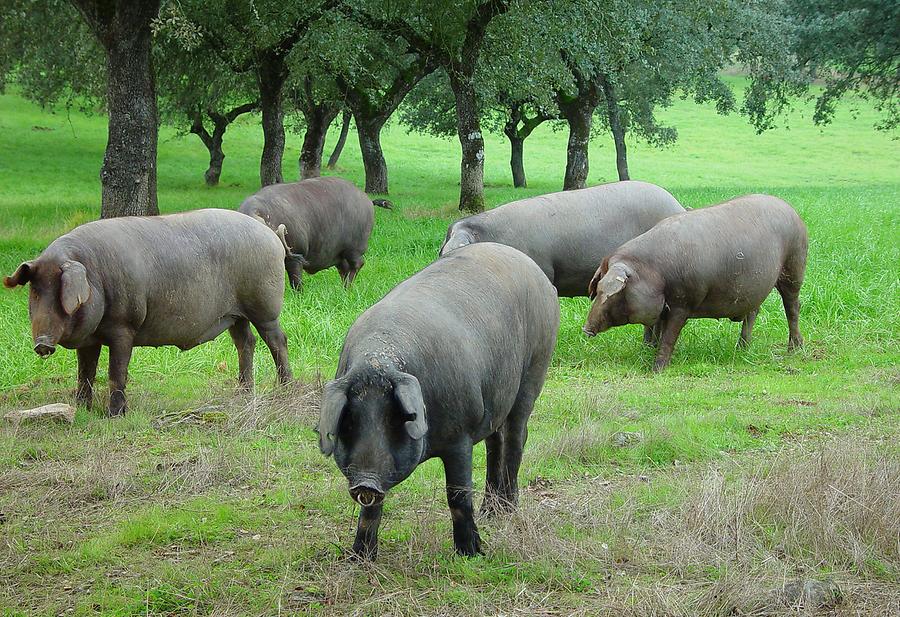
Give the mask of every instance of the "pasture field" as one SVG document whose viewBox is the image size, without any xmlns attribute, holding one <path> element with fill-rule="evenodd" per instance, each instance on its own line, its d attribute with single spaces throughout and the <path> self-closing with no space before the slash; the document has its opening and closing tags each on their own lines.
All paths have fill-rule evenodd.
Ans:
<svg viewBox="0 0 900 617">
<path fill-rule="evenodd" d="M 355 318 L 401 280 L 433 261 L 455 211 L 459 176 L 458 143 L 408 133 L 395 123 L 383 135 L 395 211 L 378 210 L 367 262 L 351 291 L 343 290 L 335 269 L 307 278 L 301 295 L 288 290 L 282 319 L 298 384 L 279 390 L 267 348 L 257 345 L 255 396 L 236 393 L 236 352 L 227 334 L 194 350 L 136 348 L 131 365 L 128 416 L 110 421 L 99 413 L 106 401 L 106 351 L 101 358 L 97 409 L 78 411 L 74 425 L 0 425 L 0 615 L 264 615 L 285 614 L 434 615 L 759 615 L 797 612 L 777 590 L 794 579 L 815 579 L 838 588 L 821 612 L 844 615 L 900 615 L 900 141 L 873 130 L 873 111 L 860 102 L 845 106 L 825 130 L 811 126 L 809 107 L 799 102 L 784 127 L 759 136 L 738 116 L 718 117 L 712 108 L 680 100 L 663 115 L 680 130 L 678 145 L 661 151 L 630 142 L 631 175 L 666 187 L 686 206 L 698 208 L 747 192 L 770 192 L 791 202 L 809 226 L 810 256 L 799 321 L 807 346 L 788 355 L 787 328 L 778 294 L 771 294 L 758 317 L 750 350 L 735 349 L 740 324 L 710 320 L 688 322 L 665 373 L 651 374 L 652 351 L 641 344 L 641 327 L 630 325 L 587 340 L 581 332 L 588 299 L 564 299 L 558 346 L 543 394 L 534 410 L 521 475 L 521 510 L 502 520 L 478 519 L 486 554 L 473 560 L 454 557 L 440 462 L 427 462 L 387 497 L 378 562 L 360 565 L 347 557 L 358 513 L 333 462 L 319 454 L 314 433 L 319 385 L 333 375 L 344 334 Z M 59 235 L 98 215 L 105 117 L 43 110 L 10 93 L 0 97 L 0 272 L 8 274 Z M 250 117 L 228 131 L 221 187 L 203 187 L 206 152 L 195 136 L 160 130 L 159 203 L 164 213 L 202 207 L 234 208 L 258 187 L 259 127 Z M 43 361 L 32 352 L 25 291 L 0 292 L 0 412 L 74 399 L 75 353 L 64 350 Z M 486 199 L 491 206 L 561 188 L 566 134 L 542 126 L 525 144 L 529 189 L 512 189 L 504 137 L 486 138 Z M 590 184 L 614 180 L 613 142 L 604 135 L 592 142 Z M 352 133 L 336 173 L 363 186 L 362 164 Z M 289 134 L 284 177 L 294 179 L 300 136 Z M 476 447 L 475 491 L 484 488 L 484 447 Z"/>
</svg>

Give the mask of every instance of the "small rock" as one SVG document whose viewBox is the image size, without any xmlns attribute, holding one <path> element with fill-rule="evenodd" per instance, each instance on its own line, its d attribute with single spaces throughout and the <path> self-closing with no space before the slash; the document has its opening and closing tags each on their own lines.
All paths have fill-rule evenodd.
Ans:
<svg viewBox="0 0 900 617">
<path fill-rule="evenodd" d="M 643 437 L 641 433 L 635 432 L 620 431 L 613 434 L 611 438 L 612 446 L 621 448 L 641 441 Z"/>
<path fill-rule="evenodd" d="M 7 421 L 18 424 L 24 421 L 30 421 L 46 419 L 58 421 L 63 421 L 70 424 L 74 422 L 76 409 L 72 406 L 64 403 L 54 403 L 37 408 L 26 410 L 17 410 L 9 412 L 4 416 Z"/>
<path fill-rule="evenodd" d="M 774 594 L 782 603 L 792 607 L 811 609 L 828 608 L 833 607 L 840 603 L 842 595 L 839 587 L 835 584 L 830 582 L 811 579 L 797 579 L 788 582 L 780 589 L 776 589 Z"/>
</svg>

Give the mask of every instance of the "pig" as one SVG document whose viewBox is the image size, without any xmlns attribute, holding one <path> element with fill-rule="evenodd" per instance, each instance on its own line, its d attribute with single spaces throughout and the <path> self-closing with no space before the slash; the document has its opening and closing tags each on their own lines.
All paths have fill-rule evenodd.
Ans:
<svg viewBox="0 0 900 617">
<path fill-rule="evenodd" d="M 185 350 L 211 340 L 228 328 L 238 352 L 240 384 L 252 387 L 252 364 L 256 339 L 250 329 L 251 322 L 272 353 L 281 383 L 291 380 L 286 338 L 279 322 L 284 290 L 283 262 L 287 249 L 277 235 L 258 221 L 230 210 L 208 209 L 163 216 L 114 218 L 87 223 L 54 240 L 36 259 L 22 263 L 12 275 L 3 279 L 8 289 L 30 283 L 29 308 L 35 353 L 45 358 L 55 352 L 57 345 L 76 350 L 78 362 L 76 401 L 91 408 L 94 378 L 102 345 L 109 346 L 109 416 L 124 415 L 127 406 L 125 390 L 132 347 L 173 345 Z"/>
<path fill-rule="evenodd" d="M 584 189 L 553 193 L 512 202 L 457 221 L 449 226 L 440 254 L 444 256 L 461 247 L 476 242 L 496 242 L 517 248 L 535 261 L 555 287 L 560 298 L 586 296 L 588 285 L 600 262 L 622 244 L 648 230 L 662 219 L 685 211 L 676 199 L 661 187 L 637 180 L 610 183 Z"/>
<path fill-rule="evenodd" d="M 757 194 L 739 197 L 717 205 L 669 217 L 638 237 L 622 245 L 603 261 L 589 284 L 589 295 L 593 302 L 583 330 L 590 337 L 613 327 L 633 323 L 655 326 L 659 334 L 654 371 L 660 371 L 668 365 L 678 336 L 687 319 L 698 317 L 726 318 L 742 322 L 739 346 L 749 346 L 753 326 L 760 306 L 774 287 L 781 294 L 789 328 L 788 350 L 802 346 L 803 340 L 798 324 L 800 288 L 804 279 L 808 244 L 806 227 L 792 207 L 778 197 Z"/>
<path fill-rule="evenodd" d="M 309 275 L 336 265 L 345 287 L 349 287 L 364 264 L 363 256 L 367 250 L 369 238 L 374 222 L 373 204 L 390 209 L 392 204 L 385 200 L 372 201 L 352 183 L 336 177 L 317 177 L 294 183 L 277 184 L 264 187 L 244 200 L 239 208 L 240 212 L 260 219 L 274 230 L 284 224 L 290 249 L 284 263 L 291 286 L 296 290 L 302 289 L 302 275 L 305 270 Z"/>
<path fill-rule="evenodd" d="M 420 463 L 437 456 L 443 462 L 456 551 L 466 557 L 481 553 L 481 540 L 472 514 L 472 453 L 474 444 L 486 439 L 487 475 L 483 511 L 498 512 L 515 506 L 518 497 L 517 477 L 527 433 L 527 422 L 546 377 L 559 326 L 559 306 L 554 289 L 534 261 L 516 249 L 495 243 L 481 243 L 459 249 L 401 283 L 357 319 L 346 336 L 335 378 L 324 387 L 317 430 L 322 454 L 332 456 L 347 480 L 351 498 L 362 506 L 353 551 L 358 557 L 374 559 L 377 554 L 378 532 L 385 493 L 409 476 Z"/>
</svg>

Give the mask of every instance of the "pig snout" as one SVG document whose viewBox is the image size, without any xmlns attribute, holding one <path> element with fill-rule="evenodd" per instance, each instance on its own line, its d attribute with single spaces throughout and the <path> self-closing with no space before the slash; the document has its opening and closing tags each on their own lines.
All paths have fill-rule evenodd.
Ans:
<svg viewBox="0 0 900 617">
<path fill-rule="evenodd" d="M 35 339 L 34 351 L 41 357 L 47 357 L 53 354 L 56 350 L 56 345 L 49 336 L 40 336 Z"/>
<path fill-rule="evenodd" d="M 385 494 L 378 483 L 369 480 L 356 483 L 348 489 L 353 500 L 365 507 L 370 507 L 382 503 L 384 499 Z"/>
<path fill-rule="evenodd" d="M 585 325 L 582 329 L 583 333 L 588 337 L 592 337 L 596 336 L 597 332 L 591 329 L 589 326 Z"/>
</svg>

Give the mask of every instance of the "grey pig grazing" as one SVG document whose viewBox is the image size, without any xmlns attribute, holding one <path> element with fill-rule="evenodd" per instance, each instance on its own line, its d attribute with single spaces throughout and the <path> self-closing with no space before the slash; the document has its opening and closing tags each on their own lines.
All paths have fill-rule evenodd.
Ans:
<svg viewBox="0 0 900 617">
<path fill-rule="evenodd" d="M 602 260 L 625 242 L 648 230 L 661 220 L 674 214 L 683 213 L 684 209 L 674 197 L 661 187 L 639 181 L 626 181 L 606 184 L 584 189 L 554 193 L 516 201 L 457 221 L 450 225 L 440 255 L 444 256 L 462 246 L 477 242 L 496 242 L 517 248 L 533 259 L 555 286 L 560 297 L 575 297 L 587 295 L 588 284 Z"/>
<path fill-rule="evenodd" d="M 347 478 L 350 496 L 362 506 L 353 552 L 365 558 L 375 558 L 385 493 L 410 475 L 420 463 L 436 456 L 443 461 L 455 548 L 462 555 L 472 556 L 481 552 L 480 538 L 472 514 L 472 453 L 474 444 L 487 440 L 487 478 L 483 510 L 489 512 L 514 507 L 518 494 L 517 475 L 527 434 L 527 421 L 544 383 L 559 327 L 559 306 L 554 289 L 533 261 L 517 250 L 493 242 L 468 246 L 434 263 L 402 283 L 357 319 L 346 336 L 335 379 L 324 386 L 318 429 L 322 454 L 333 454 L 338 467 Z"/>
<path fill-rule="evenodd" d="M 798 326 L 799 294 L 805 271 L 808 243 L 806 227 L 792 207 L 780 199 L 767 195 L 747 195 L 707 208 L 692 211 L 666 219 L 647 232 L 620 247 L 602 263 L 590 284 L 590 296 L 594 301 L 583 330 L 589 337 L 613 327 L 634 322 L 653 327 L 660 335 L 654 369 L 658 371 L 668 366 L 676 340 L 687 319 L 698 317 L 728 318 L 742 323 L 739 346 L 749 345 L 753 326 L 760 306 L 774 287 L 781 294 L 789 327 L 788 350 L 802 345 L 803 340 Z"/>
<path fill-rule="evenodd" d="M 240 383 L 252 387 L 252 362 L 256 340 L 249 326 L 253 324 L 271 351 L 282 383 L 291 380 L 286 338 L 279 323 L 284 287 L 283 261 L 287 250 L 275 233 L 257 221 L 233 211 L 208 209 L 163 216 L 114 218 L 87 223 L 56 239 L 37 259 L 21 264 L 14 274 L 4 279 L 6 288 L 30 283 L 29 308 L 35 352 L 44 357 L 54 353 L 57 344 L 77 351 L 78 368 L 77 402 L 92 406 L 93 384 L 102 345 L 109 346 L 109 415 L 114 416 L 125 413 L 127 371 L 133 347 L 173 345 L 185 350 L 213 339 L 228 328 L 238 350 Z"/>
<path fill-rule="evenodd" d="M 345 286 L 349 287 L 364 264 L 364 257 L 374 222 L 373 202 L 381 207 L 390 208 L 385 200 L 372 201 L 352 183 L 336 177 L 319 177 L 292 183 L 277 184 L 264 187 L 244 200 L 238 209 L 242 213 L 262 219 L 273 231 L 283 224 L 286 229 L 286 239 L 291 253 L 284 262 L 292 288 L 299 290 L 302 286 L 302 272 L 312 274 L 336 265 Z"/>
</svg>

